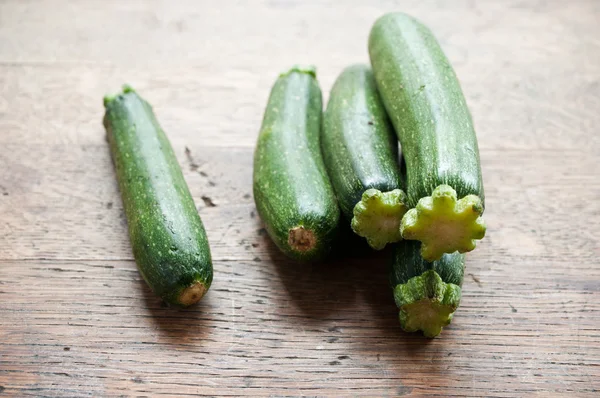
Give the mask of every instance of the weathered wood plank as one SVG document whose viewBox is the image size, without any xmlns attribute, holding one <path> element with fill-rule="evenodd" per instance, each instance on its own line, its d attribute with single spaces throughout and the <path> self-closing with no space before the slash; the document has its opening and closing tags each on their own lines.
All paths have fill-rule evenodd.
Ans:
<svg viewBox="0 0 600 398">
<path fill-rule="evenodd" d="M 417 392 L 484 395 L 505 392 L 591 390 L 595 384 L 598 362 L 598 268 L 592 274 L 573 276 L 557 287 L 549 274 L 526 279 L 528 270 L 486 270 L 489 265 L 478 256 L 470 256 L 463 303 L 453 323 L 440 338 L 431 341 L 399 331 L 382 261 L 354 259 L 321 266 L 298 267 L 271 253 L 277 261 L 215 261 L 216 280 L 208 296 L 199 306 L 184 312 L 163 308 L 139 277 L 133 261 L 3 261 L 0 273 L 3 319 L 1 377 L 5 387 L 40 388 L 39 394 L 64 394 L 84 388 L 91 395 L 115 393 L 121 386 L 129 393 L 178 391 L 192 393 L 318 394 L 355 393 L 395 395 L 401 388 Z M 508 273 L 518 273 L 524 283 L 506 283 Z"/>
<path fill-rule="evenodd" d="M 98 144 L 72 146 L 28 144 L 28 153 L 23 152 L 20 145 L 6 145 L 4 155 L 0 159 L 0 169 L 11 170 L 3 177 L 0 213 L 9 215 L 0 226 L 3 245 L 0 259 L 131 259 L 124 215 L 108 147 L 104 141 Z M 482 150 L 481 155 L 486 183 L 488 235 L 481 243 L 476 253 L 483 252 L 490 260 L 497 256 L 522 256 L 549 260 L 569 256 L 565 267 L 589 267 L 600 256 L 600 226 L 592 222 L 600 213 L 600 184 L 596 179 L 596 157 L 583 155 L 578 151 L 537 151 L 533 158 L 526 151 L 507 150 Z M 244 147 L 206 147 L 200 142 L 174 142 L 174 147 L 191 191 L 207 229 L 210 242 L 217 258 L 253 258 L 244 249 L 250 247 L 259 237 L 256 232 L 261 228 L 252 199 L 252 149 Z M 574 229 L 586 225 L 573 240 Z"/>
<path fill-rule="evenodd" d="M 279 254 L 262 229 L 251 196 L 252 151 L 271 84 L 278 73 L 297 62 L 316 63 L 325 98 L 338 72 L 352 62 L 367 62 L 366 37 L 374 18 L 401 5 L 386 0 L 334 3 L 326 0 L 237 2 L 155 1 L 7 1 L 0 2 L 0 337 L 0 397 L 51 396 L 251 395 L 256 396 L 530 396 L 596 396 L 600 387 L 600 186 L 598 179 L 600 107 L 600 3 L 596 1 L 407 1 L 401 7 L 426 22 L 435 32 L 456 69 L 477 125 L 486 190 L 488 235 L 468 257 L 463 300 L 452 324 L 434 341 L 401 332 L 387 279 L 386 254 L 370 256 L 356 254 L 315 265 L 296 265 Z M 210 292 L 198 306 L 187 310 L 166 309 L 141 280 L 132 258 L 120 198 L 101 122 L 103 95 L 116 91 L 123 82 L 131 83 L 152 103 L 172 143 L 206 227 L 214 256 L 215 280 Z"/>
</svg>

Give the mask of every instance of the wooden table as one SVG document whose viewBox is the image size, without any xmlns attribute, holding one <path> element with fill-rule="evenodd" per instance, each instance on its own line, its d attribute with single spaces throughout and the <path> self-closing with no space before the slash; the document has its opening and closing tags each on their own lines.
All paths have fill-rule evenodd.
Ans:
<svg viewBox="0 0 600 398">
<path fill-rule="evenodd" d="M 461 395 L 484 396 L 597 396 L 600 385 L 600 130 L 600 4 L 597 0 L 549 1 L 365 1 L 336 2 L 315 0 L 242 2 L 67 0 L 43 1 L 3 0 L 0 11 L 0 397 L 47 396 L 184 395 L 335 396 Z M 434 341 L 400 331 L 382 256 L 351 258 L 313 266 L 294 264 L 279 254 L 261 228 L 251 194 L 252 153 L 270 88 L 279 73 L 295 63 L 316 63 L 325 98 L 337 74 L 350 63 L 368 62 L 366 46 L 370 26 L 377 17 L 390 10 L 405 10 L 425 21 L 434 31 L 458 73 L 477 127 L 486 189 L 488 235 L 468 257 L 463 300 L 452 324 Z M 141 280 L 132 257 L 121 202 L 101 121 L 103 94 L 116 92 L 127 81 L 150 101 L 170 138 L 208 232 L 214 258 L 215 282 L 202 303 L 189 310 L 166 309 Z"/>
</svg>

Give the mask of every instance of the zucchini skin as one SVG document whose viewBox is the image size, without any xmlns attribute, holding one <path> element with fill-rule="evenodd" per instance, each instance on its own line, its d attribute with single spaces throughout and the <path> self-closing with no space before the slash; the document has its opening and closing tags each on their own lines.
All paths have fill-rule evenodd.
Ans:
<svg viewBox="0 0 600 398">
<path fill-rule="evenodd" d="M 342 212 L 348 220 L 352 220 L 354 208 L 366 190 L 372 188 L 384 192 L 400 188 L 402 184 L 398 163 L 398 142 L 378 93 L 371 69 L 364 65 L 352 65 L 344 70 L 337 79 L 331 91 L 327 108 L 324 114 L 321 141 L 323 157 Z"/>
<path fill-rule="evenodd" d="M 283 253 L 292 258 L 301 261 L 320 260 L 329 253 L 337 236 L 340 212 L 320 151 L 320 132 L 322 117 L 322 98 L 314 68 L 295 67 L 279 77 L 272 88 L 265 112 L 254 155 L 253 185 L 254 199 L 260 216 L 270 237 Z"/>
<path fill-rule="evenodd" d="M 444 254 L 441 259 L 433 262 L 428 262 L 421 257 L 420 252 L 420 243 L 415 241 L 403 241 L 395 245 L 394 250 L 392 266 L 390 276 L 390 282 L 393 288 L 398 285 L 407 283 L 412 277 L 419 276 L 429 270 L 433 270 L 440 275 L 443 282 L 461 286 L 464 278 L 465 255 L 457 252 L 450 254 Z"/>
<path fill-rule="evenodd" d="M 150 105 L 127 85 L 122 93 L 104 100 L 105 110 L 104 123 L 124 206 L 134 257 L 141 275 L 154 292 L 168 303 L 180 306 L 190 305 L 202 298 L 212 283 L 213 273 L 210 250 L 204 227 L 168 139 L 159 124 Z"/>
<path fill-rule="evenodd" d="M 407 194 L 410 207 L 414 207 L 421 198 L 430 196 L 435 188 L 443 184 L 449 185 L 456 190 L 459 199 L 470 194 L 478 196 L 484 205 L 484 193 L 477 140 L 472 120 L 456 75 L 434 36 L 428 28 L 413 18 L 402 13 L 389 13 L 377 20 L 371 31 L 369 39 L 369 53 L 378 88 L 401 144 L 407 168 Z"/>
</svg>

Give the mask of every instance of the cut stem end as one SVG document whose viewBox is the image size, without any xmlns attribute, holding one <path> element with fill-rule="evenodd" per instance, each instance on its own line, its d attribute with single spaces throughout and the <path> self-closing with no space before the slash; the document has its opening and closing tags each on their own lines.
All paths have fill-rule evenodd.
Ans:
<svg viewBox="0 0 600 398">
<path fill-rule="evenodd" d="M 426 337 L 435 337 L 441 333 L 443 327 L 451 323 L 455 311 L 460 304 L 461 288 L 453 284 L 443 282 L 440 276 L 432 269 L 419 276 L 413 277 L 406 284 L 397 285 L 394 291 L 394 297 L 399 310 L 399 318 L 402 329 L 408 332 L 422 331 Z"/>
<path fill-rule="evenodd" d="M 463 253 L 474 250 L 476 246 L 476 240 L 482 239 L 485 235 L 486 227 L 481 216 L 484 210 L 481 199 L 475 195 L 468 195 L 458 200 L 456 192 L 453 188 L 447 185 L 440 185 L 435 189 L 430 197 L 421 198 L 415 208 L 408 211 L 404 216 L 401 223 L 400 230 L 403 239 L 422 241 L 421 254 L 424 259 L 430 262 L 440 259 L 444 253 L 452 253 L 456 251 Z"/>
<path fill-rule="evenodd" d="M 364 192 L 361 200 L 355 206 L 353 212 L 354 217 L 351 222 L 351 226 L 354 232 L 358 235 L 365 238 L 370 246 L 374 249 L 379 250 L 383 249 L 389 243 L 396 242 L 402 239 L 400 231 L 400 224 L 403 216 L 408 209 L 406 202 L 406 196 L 402 190 L 398 189 L 387 192 L 382 192 L 376 189 L 369 189 Z"/>
</svg>

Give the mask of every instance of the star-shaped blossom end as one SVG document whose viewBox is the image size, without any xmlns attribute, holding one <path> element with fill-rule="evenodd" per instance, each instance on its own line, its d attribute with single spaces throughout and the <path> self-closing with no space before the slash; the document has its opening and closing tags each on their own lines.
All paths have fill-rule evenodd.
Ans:
<svg viewBox="0 0 600 398">
<path fill-rule="evenodd" d="M 399 321 L 404 331 L 411 332 L 422 331 L 425 336 L 432 338 L 440 334 L 443 328 L 451 323 L 455 311 L 459 306 L 462 292 L 460 287 L 451 283 L 445 283 L 434 270 L 429 270 L 418 276 L 413 277 L 406 283 L 397 285 L 394 290 L 394 296 L 396 304 L 399 309 Z"/>
<path fill-rule="evenodd" d="M 484 238 L 486 227 L 481 215 L 484 209 L 481 199 L 475 195 L 468 195 L 458 200 L 456 192 L 453 188 L 447 185 L 440 185 L 435 189 L 430 197 L 421 198 L 415 208 L 408 211 L 403 217 L 400 228 L 402 239 L 422 241 L 421 254 L 424 259 L 431 262 L 439 259 L 445 253 L 452 253 L 456 251 L 463 253 L 474 250 L 476 246 L 475 241 Z"/>
<path fill-rule="evenodd" d="M 351 222 L 352 229 L 358 235 L 366 238 L 369 245 L 376 250 L 380 250 L 384 248 L 386 244 L 401 240 L 400 225 L 402 218 L 408 209 L 406 202 L 406 195 L 402 190 L 398 189 L 387 192 L 382 192 L 376 189 L 368 189 L 363 193 L 362 198 L 355 206 L 353 212 L 354 216 Z"/>
</svg>

